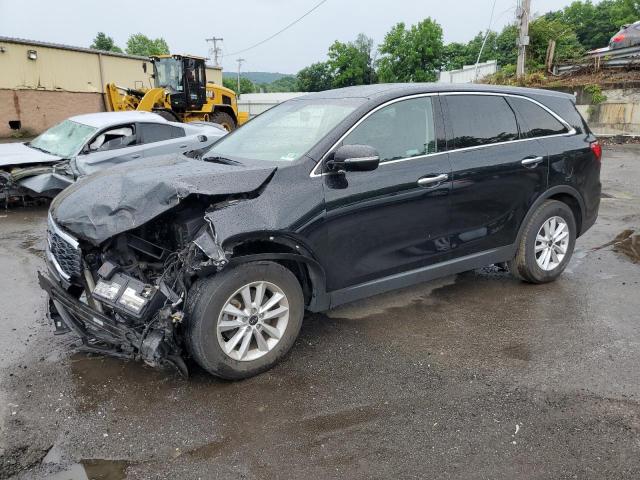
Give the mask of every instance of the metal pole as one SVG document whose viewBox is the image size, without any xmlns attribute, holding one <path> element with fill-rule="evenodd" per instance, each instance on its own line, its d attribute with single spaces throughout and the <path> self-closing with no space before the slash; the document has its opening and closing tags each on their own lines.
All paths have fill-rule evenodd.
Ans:
<svg viewBox="0 0 640 480">
<path fill-rule="evenodd" d="M 241 92 L 240 87 L 240 76 L 241 66 L 245 59 L 241 58 L 240 58 L 236 60 L 238 62 L 237 81 L 237 93 L 239 97 Z"/>
<path fill-rule="evenodd" d="M 223 41 L 223 38 L 214 36 L 214 37 L 206 39 L 205 40 L 205 41 L 214 43 L 213 44 L 213 49 L 209 52 L 213 53 L 214 59 L 214 64 L 215 66 L 219 66 L 219 55 L 221 52 L 221 48 L 219 48 L 217 42 L 222 41 Z"/>
<path fill-rule="evenodd" d="M 519 79 L 525 75 L 526 71 L 526 48 L 529 44 L 529 40 L 528 31 L 529 27 L 530 7 L 531 0 L 522 0 L 519 8 L 517 14 L 519 22 L 519 30 L 520 32 L 518 40 L 518 51 L 517 68 L 516 72 Z"/>
</svg>

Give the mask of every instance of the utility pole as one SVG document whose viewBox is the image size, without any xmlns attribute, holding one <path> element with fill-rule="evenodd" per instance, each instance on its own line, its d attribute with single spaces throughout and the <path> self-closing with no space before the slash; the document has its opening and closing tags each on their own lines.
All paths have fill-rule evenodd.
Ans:
<svg viewBox="0 0 640 480">
<path fill-rule="evenodd" d="M 210 54 L 213 54 L 214 60 L 214 64 L 215 66 L 219 66 L 219 57 L 221 54 L 222 49 L 218 46 L 218 42 L 222 42 L 224 38 L 218 38 L 214 36 L 215 37 L 205 39 L 205 41 L 214 43 L 213 44 L 213 49 L 210 49 Z"/>
<path fill-rule="evenodd" d="M 237 82 L 238 97 L 239 96 L 240 96 L 241 91 L 240 88 L 240 78 L 241 66 L 244 61 L 245 63 L 245 59 L 241 58 L 239 58 L 236 60 L 238 63 Z"/>
<path fill-rule="evenodd" d="M 531 0 L 521 0 L 517 10 L 517 14 L 519 29 L 518 47 L 517 70 L 516 69 L 517 78 L 521 79 L 526 74 L 526 49 L 529 44 L 529 37 L 528 32 L 529 28 L 530 8 Z"/>
</svg>

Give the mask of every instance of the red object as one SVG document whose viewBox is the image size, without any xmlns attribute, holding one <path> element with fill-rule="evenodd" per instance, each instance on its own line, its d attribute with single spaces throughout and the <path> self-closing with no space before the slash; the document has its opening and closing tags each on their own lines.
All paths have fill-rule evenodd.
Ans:
<svg viewBox="0 0 640 480">
<path fill-rule="evenodd" d="M 618 34 L 620 35 L 617 35 L 612 38 L 612 42 L 621 42 L 626 37 L 622 34 Z"/>
<path fill-rule="evenodd" d="M 601 163 L 602 155 L 602 148 L 601 144 L 597 141 L 596 141 L 592 143 L 591 142 L 590 147 L 595 156 L 597 161 Z"/>
</svg>

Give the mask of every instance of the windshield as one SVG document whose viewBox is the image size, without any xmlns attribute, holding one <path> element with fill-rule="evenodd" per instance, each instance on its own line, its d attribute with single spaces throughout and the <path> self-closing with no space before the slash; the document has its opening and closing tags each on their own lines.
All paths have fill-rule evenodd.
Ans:
<svg viewBox="0 0 640 480">
<path fill-rule="evenodd" d="M 174 92 L 183 92 L 182 79 L 182 62 L 173 58 L 163 58 L 161 59 L 156 59 L 154 63 L 155 73 L 155 83 L 156 87 L 162 87 Z"/>
<path fill-rule="evenodd" d="M 256 117 L 229 136 L 224 137 L 207 152 L 206 157 L 243 158 L 257 160 L 291 162 L 299 158 L 306 153 L 324 136 L 366 100 L 357 98 L 342 99 L 292 100 L 276 106 Z"/>
<path fill-rule="evenodd" d="M 78 154 L 86 143 L 97 130 L 96 128 L 68 120 L 62 122 L 47 130 L 26 145 L 61 157 L 68 158 L 72 157 Z"/>
</svg>

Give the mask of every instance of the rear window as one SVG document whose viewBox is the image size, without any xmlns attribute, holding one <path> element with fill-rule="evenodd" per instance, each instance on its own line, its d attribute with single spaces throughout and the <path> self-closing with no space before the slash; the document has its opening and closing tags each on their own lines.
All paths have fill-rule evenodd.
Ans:
<svg viewBox="0 0 640 480">
<path fill-rule="evenodd" d="M 144 123 L 139 125 L 140 132 L 143 144 L 151 143 L 168 140 L 170 139 L 184 137 L 185 135 L 184 129 L 176 126 L 163 124 Z"/>
<path fill-rule="evenodd" d="M 507 100 L 520 115 L 521 130 L 523 138 L 532 138 L 567 133 L 568 128 L 547 111 L 538 105 L 526 99 L 515 97 L 511 97 Z"/>
<path fill-rule="evenodd" d="M 503 96 L 485 95 L 450 95 L 446 97 L 449 113 L 450 127 L 453 132 L 453 148 L 462 148 L 480 146 L 519 139 L 517 123 L 513 112 Z"/>
</svg>

